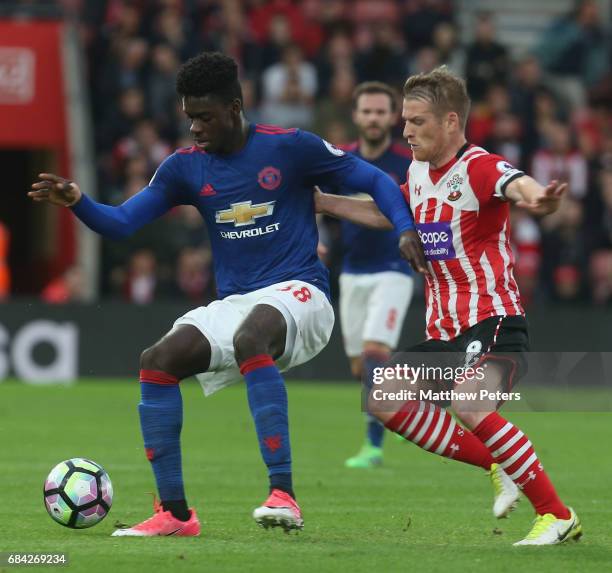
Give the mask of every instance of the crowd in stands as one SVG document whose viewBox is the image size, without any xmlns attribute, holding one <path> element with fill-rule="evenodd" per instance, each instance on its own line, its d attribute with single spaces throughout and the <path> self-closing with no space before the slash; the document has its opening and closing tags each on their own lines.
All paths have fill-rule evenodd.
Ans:
<svg viewBox="0 0 612 573">
<path fill-rule="evenodd" d="M 177 147 L 190 144 L 188 126 L 174 91 L 174 77 L 180 63 L 203 50 L 218 50 L 233 56 L 239 63 L 247 116 L 251 121 L 306 128 L 339 145 L 356 138 L 351 119 L 351 92 L 360 81 L 380 80 L 401 88 L 407 76 L 444 65 L 465 78 L 473 103 L 468 126 L 468 141 L 502 155 L 544 184 L 553 178 L 567 180 L 571 191 L 558 212 L 540 222 L 517 210 L 513 212 L 513 239 L 516 255 L 516 275 L 526 305 L 546 300 L 609 304 L 612 300 L 612 91 L 610 30 L 604 25 L 595 0 L 578 1 L 575 10 L 553 21 L 529 52 L 518 54 L 497 39 L 495 14 L 476 14 L 471 42 L 461 45 L 455 3 L 448 0 L 113 0 L 93 2 L 58 0 L 68 12 L 77 15 L 86 51 L 98 162 L 99 199 L 116 205 L 144 186 L 162 159 Z M 124 244 L 105 242 L 103 256 L 103 294 L 142 303 L 166 297 L 182 297 L 201 304 L 215 297 L 208 240 L 202 223 L 192 206 L 177 209 Z"/>
</svg>

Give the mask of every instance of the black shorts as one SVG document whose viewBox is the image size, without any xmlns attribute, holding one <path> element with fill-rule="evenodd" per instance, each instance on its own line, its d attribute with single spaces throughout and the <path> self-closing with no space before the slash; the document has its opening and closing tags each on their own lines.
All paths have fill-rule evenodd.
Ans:
<svg viewBox="0 0 612 573">
<path fill-rule="evenodd" d="M 526 354 L 529 350 L 528 324 L 524 316 L 494 316 L 480 322 L 450 341 L 431 339 L 406 349 L 406 353 L 449 353 L 443 357 L 439 356 L 435 358 L 436 365 L 455 368 L 460 367 L 470 367 L 475 368 L 487 361 L 494 361 L 504 366 L 505 374 L 504 391 L 510 391 L 513 387 L 527 372 L 527 358 Z M 455 384 L 451 380 L 446 386 L 450 390 Z M 427 364 L 431 361 L 425 356 L 422 361 Z"/>
</svg>

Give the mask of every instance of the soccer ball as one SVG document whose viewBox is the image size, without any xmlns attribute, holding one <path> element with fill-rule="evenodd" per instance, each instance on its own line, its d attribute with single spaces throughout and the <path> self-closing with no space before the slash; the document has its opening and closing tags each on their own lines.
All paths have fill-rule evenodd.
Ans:
<svg viewBox="0 0 612 573">
<path fill-rule="evenodd" d="M 64 526 L 75 529 L 81 529 L 90 527 L 100 522 L 108 513 L 112 505 L 113 489 L 109 476 L 99 464 L 84 458 L 73 458 L 60 463 L 51 470 L 44 484 L 44 502 L 48 513 L 55 521 Z"/>
</svg>

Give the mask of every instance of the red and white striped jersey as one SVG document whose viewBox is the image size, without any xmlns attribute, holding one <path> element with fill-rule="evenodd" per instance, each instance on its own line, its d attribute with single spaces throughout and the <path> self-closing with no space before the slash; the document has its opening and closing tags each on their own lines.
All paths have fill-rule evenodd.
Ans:
<svg viewBox="0 0 612 573">
<path fill-rule="evenodd" d="M 518 288 L 513 275 L 514 260 L 510 244 L 509 204 L 504 200 L 504 190 L 509 183 L 524 174 L 497 155 L 491 154 L 482 148 L 466 144 L 449 163 L 437 169 L 431 168 L 428 162 L 413 161 L 408 169 L 407 182 L 401 187 L 412 211 L 417 229 L 423 245 L 431 276 L 426 277 L 426 330 L 428 339 L 451 340 L 479 322 L 491 316 L 523 315 Z"/>
</svg>

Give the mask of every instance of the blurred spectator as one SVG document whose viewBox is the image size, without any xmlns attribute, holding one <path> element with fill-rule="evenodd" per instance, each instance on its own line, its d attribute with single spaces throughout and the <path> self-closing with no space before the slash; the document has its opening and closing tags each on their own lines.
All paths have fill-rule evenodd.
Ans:
<svg viewBox="0 0 612 573">
<path fill-rule="evenodd" d="M 518 61 L 514 68 L 514 76 L 510 87 L 511 105 L 511 111 L 522 120 L 522 131 L 521 144 L 523 153 L 524 167 L 530 164 L 531 158 L 535 150 L 539 147 L 540 139 L 537 122 L 536 100 L 540 91 L 545 89 L 538 60 L 532 56 L 528 56 Z"/>
<path fill-rule="evenodd" d="M 541 87 L 536 91 L 534 103 L 535 105 L 535 119 L 536 127 L 541 137 L 543 136 L 549 125 L 559 122 L 565 123 L 568 119 L 559 99 L 554 92 L 546 87 Z"/>
<path fill-rule="evenodd" d="M 438 51 L 432 47 L 424 47 L 417 51 L 411 59 L 410 59 L 408 71 L 408 75 L 414 75 L 422 73 L 427 73 L 436 68 L 440 64 Z"/>
<path fill-rule="evenodd" d="M 253 32 L 247 24 L 246 15 L 241 0 L 225 0 L 221 3 L 214 2 L 208 3 L 200 3 L 201 21 L 201 34 L 203 42 L 203 48 L 207 51 L 220 51 L 233 57 L 238 63 L 241 73 L 252 76 L 258 72 L 261 66 L 261 48 L 255 41 Z"/>
<path fill-rule="evenodd" d="M 119 89 L 116 91 L 120 91 L 134 87 L 138 88 L 143 86 L 145 74 L 145 67 L 149 53 L 149 45 L 147 41 L 142 38 L 129 38 L 122 46 L 121 52 L 119 56 L 119 65 L 116 71 L 116 81 Z"/>
<path fill-rule="evenodd" d="M 593 235 L 592 249 L 612 249 L 612 166 L 602 170 L 598 178 L 599 200 L 596 204 L 598 209 L 591 220 Z"/>
<path fill-rule="evenodd" d="M 483 145 L 486 140 L 492 135 L 497 117 L 510 111 L 510 97 L 507 88 L 501 84 L 494 84 L 488 87 L 485 99 L 479 102 L 474 103 L 469 119 L 467 132 L 469 141 L 477 145 Z"/>
<path fill-rule="evenodd" d="M 392 23 L 381 23 L 372 30 L 373 39 L 371 44 L 364 47 L 357 54 L 355 62 L 359 82 L 376 80 L 395 86 L 403 85 L 407 75 L 406 55 L 402 39 Z"/>
<path fill-rule="evenodd" d="M 109 0 L 106 4 L 106 27 L 105 32 L 114 38 L 129 38 L 140 34 L 141 30 L 141 14 L 137 2 L 132 2 L 124 0 Z"/>
<path fill-rule="evenodd" d="M 181 297 L 193 303 L 201 305 L 210 302 L 214 296 L 210 288 L 212 281 L 212 275 L 210 266 L 212 259 L 211 251 L 207 249 L 186 247 L 179 254 L 176 272 L 176 287 Z"/>
<path fill-rule="evenodd" d="M 139 122 L 134 128 L 131 134 L 125 137 L 118 142 L 113 151 L 114 158 L 117 163 L 122 166 L 130 159 L 139 158 L 143 158 L 147 161 L 148 172 L 152 173 L 163 160 L 172 152 L 172 148 L 164 141 L 160 137 L 154 122 L 146 119 Z"/>
<path fill-rule="evenodd" d="M 488 13 L 480 13 L 476 21 L 474 42 L 467 46 L 465 71 L 468 91 L 473 101 L 478 102 L 484 98 L 490 86 L 495 83 L 506 83 L 510 70 L 510 64 L 506 47 L 495 41 L 496 33 L 492 15 Z"/>
<path fill-rule="evenodd" d="M 586 293 L 587 242 L 582 224 L 584 215 L 581 203 L 567 196 L 562 202 L 557 212 L 543 219 L 542 224 L 543 228 L 542 243 L 542 275 L 544 286 L 549 296 L 556 300 L 563 301 L 575 301 L 583 299 Z"/>
<path fill-rule="evenodd" d="M 397 3 L 392 0 L 354 0 L 350 5 L 349 14 L 352 26 L 354 42 L 359 52 L 370 49 L 376 43 L 382 43 L 374 38 L 382 27 L 392 31 L 394 37 L 394 43 L 403 45 L 404 41 L 397 26 L 399 13 Z"/>
<path fill-rule="evenodd" d="M 172 47 L 182 61 L 194 56 L 200 51 L 200 44 L 193 31 L 191 19 L 182 17 L 181 12 L 178 8 L 172 6 L 165 9 L 159 10 L 159 8 L 151 7 L 151 14 L 153 18 L 152 31 L 152 39 L 153 44 L 164 43 Z"/>
<path fill-rule="evenodd" d="M 176 137 L 176 117 L 175 110 L 177 99 L 175 88 L 175 76 L 180 62 L 174 49 L 167 44 L 158 44 L 152 49 L 151 58 L 151 68 L 148 79 L 147 87 L 148 105 L 152 118 L 160 128 L 163 134 Z"/>
<path fill-rule="evenodd" d="M 261 111 L 257 99 L 256 86 L 255 81 L 249 78 L 243 78 L 241 81 L 243 100 L 243 106 L 246 116 L 251 123 L 262 123 Z"/>
<path fill-rule="evenodd" d="M 352 4 L 350 12 L 351 19 L 356 27 L 363 26 L 375 26 L 379 24 L 396 23 L 399 17 L 399 5 L 393 0 L 355 0 Z"/>
<path fill-rule="evenodd" d="M 300 5 L 302 13 L 302 20 L 299 27 L 299 31 L 295 39 L 300 45 L 305 55 L 309 59 L 314 58 L 319 51 L 325 39 L 325 32 L 321 24 L 320 15 L 322 4 L 326 3 L 326 0 L 301 0 Z"/>
<path fill-rule="evenodd" d="M 122 282 L 122 290 L 125 299 L 136 304 L 146 304 L 151 302 L 155 299 L 156 291 L 158 286 L 157 267 L 157 262 L 155 256 L 151 250 L 147 249 L 143 249 L 136 252 L 131 256 L 126 274 L 120 273 L 116 278 Z"/>
<path fill-rule="evenodd" d="M 51 304 L 77 303 L 85 301 L 85 286 L 83 272 L 79 266 L 71 266 L 64 274 L 50 282 L 42 291 L 41 297 L 44 302 Z"/>
<path fill-rule="evenodd" d="M 249 23 L 255 39 L 261 45 L 269 42 L 269 48 L 275 45 L 278 50 L 276 54 L 269 50 L 265 56 L 262 64 L 265 68 L 279 60 L 280 54 L 287 45 L 296 42 L 308 58 L 316 54 L 323 39 L 323 32 L 316 20 L 317 6 L 308 6 L 307 11 L 303 10 L 302 2 L 293 2 L 289 0 L 254 0 L 251 4 L 255 6 L 249 13 Z"/>
<path fill-rule="evenodd" d="M 176 224 L 175 234 L 180 235 L 178 243 L 179 248 L 190 247 L 198 249 L 208 248 L 208 239 L 207 230 L 201 215 L 197 209 L 192 206 L 184 205 L 176 208 L 172 213 L 174 217 Z"/>
<path fill-rule="evenodd" d="M 138 122 L 145 118 L 145 98 L 142 90 L 138 88 L 129 88 L 122 93 L 119 98 L 118 107 L 112 107 L 108 108 L 107 115 L 102 122 L 97 131 L 98 139 L 98 144 L 101 150 L 106 151 L 110 150 L 115 142 L 120 139 L 129 135 Z"/>
<path fill-rule="evenodd" d="M 325 95 L 329 95 L 329 85 L 331 80 L 339 73 L 346 73 L 355 74 L 354 57 L 354 50 L 351 39 L 348 33 L 343 30 L 339 30 L 332 35 L 327 43 L 320 52 L 317 58 L 316 65 L 318 72 L 318 78 L 319 94 Z"/>
<path fill-rule="evenodd" d="M 314 99 L 317 89 L 317 78 L 316 71 L 313 65 L 303 59 L 301 49 L 295 43 L 284 48 L 282 61 L 265 70 L 262 78 L 263 90 L 263 100 L 261 110 L 264 122 L 289 127 L 308 127 L 312 124 Z"/>
<path fill-rule="evenodd" d="M 544 185 L 554 179 L 567 182 L 569 186 L 569 194 L 576 199 L 583 199 L 587 191 L 587 163 L 585 159 L 575 147 L 572 141 L 572 136 L 569 126 L 557 122 L 551 123 L 545 129 L 546 147 L 537 151 L 533 159 L 532 176 L 540 183 Z"/>
<path fill-rule="evenodd" d="M 285 14 L 277 14 L 272 16 L 268 24 L 269 34 L 265 41 L 261 41 L 261 49 L 260 66 L 263 70 L 277 63 L 282 59 L 284 50 L 294 43 L 294 37 L 292 32 L 290 23 Z"/>
<path fill-rule="evenodd" d="M 521 294 L 521 300 L 524 306 L 529 306 L 532 302 L 539 283 L 539 271 L 541 263 L 541 236 L 539 227 L 535 220 L 523 210 L 516 208 L 511 211 L 512 244 L 515 256 L 514 275 Z"/>
<path fill-rule="evenodd" d="M 317 10 L 319 22 L 323 29 L 328 35 L 335 31 L 342 30 L 346 30 L 350 28 L 350 24 L 348 18 L 348 14 L 350 11 L 350 7 L 345 0 L 317 0 L 318 8 Z"/>
<path fill-rule="evenodd" d="M 465 65 L 466 61 L 465 52 L 459 44 L 456 27 L 450 22 L 442 22 L 436 26 L 433 36 L 433 46 L 437 53 L 437 59 L 440 64 L 446 65 L 449 70 L 456 75 L 464 78 L 465 72 Z"/>
<path fill-rule="evenodd" d="M 355 139 L 355 131 L 347 126 L 346 123 L 336 120 L 331 120 L 325 127 L 321 133 L 321 136 L 333 144 L 338 146 L 346 144 Z"/>
<path fill-rule="evenodd" d="M 423 47 L 432 46 L 434 31 L 441 22 L 452 21 L 452 1 L 442 0 L 407 0 L 403 2 L 405 10 L 403 24 L 403 29 L 404 37 L 410 50 L 416 50 Z"/>
<path fill-rule="evenodd" d="M 586 86 L 594 86 L 609 70 L 609 42 L 602 26 L 597 0 L 580 0 L 574 10 L 566 16 L 554 22 L 545 34 L 537 52 L 544 69 L 553 74 L 564 77 L 573 77 Z"/>
<path fill-rule="evenodd" d="M 519 118 L 512 114 L 506 111 L 501 111 L 495 118 L 490 135 L 485 140 L 483 146 L 487 151 L 500 155 L 505 158 L 508 162 L 520 168 L 523 166 L 522 151 L 520 143 L 521 125 Z"/>
<path fill-rule="evenodd" d="M 593 301 L 597 304 L 609 303 L 612 299 L 612 249 L 596 251 L 592 256 L 589 269 L 592 288 L 592 295 Z"/>
<path fill-rule="evenodd" d="M 324 137 L 336 145 L 353 139 L 357 134 L 352 119 L 352 94 L 356 84 L 354 75 L 350 69 L 337 69 L 332 78 L 329 96 L 322 99 L 316 104 L 315 120 L 313 126 L 313 131 Z M 339 134 L 338 129 L 343 130 L 344 136 Z M 345 141 L 337 141 L 341 137 L 346 137 Z M 333 131 L 334 135 L 330 136 L 329 130 Z"/>
</svg>

